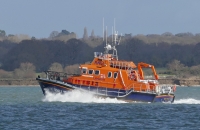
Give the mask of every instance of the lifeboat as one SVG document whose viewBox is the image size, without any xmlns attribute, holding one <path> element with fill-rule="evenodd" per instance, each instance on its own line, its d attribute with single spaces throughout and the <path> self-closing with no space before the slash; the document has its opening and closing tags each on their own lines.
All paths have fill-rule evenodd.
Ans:
<svg viewBox="0 0 200 130">
<path fill-rule="evenodd" d="M 115 47 L 118 41 L 115 39 L 113 46 L 106 43 L 105 49 L 105 53 L 99 52 L 94 52 L 94 58 L 92 62 L 87 64 L 81 64 L 79 67 L 81 74 L 77 75 L 70 75 L 65 73 L 59 72 L 49 71 L 45 71 L 46 75 L 46 78 L 42 78 L 38 76 L 36 79 L 39 83 L 43 93 L 45 95 L 47 90 L 53 93 L 63 93 L 69 91 L 78 90 L 88 92 L 94 94 L 95 96 L 115 98 L 129 102 L 133 101 L 144 102 L 168 102 L 173 103 L 175 98 L 175 94 L 176 86 L 167 84 L 163 85 L 159 84 L 158 80 L 159 78 L 153 65 L 141 62 L 136 65 L 133 61 L 128 61 L 118 60 L 117 50 Z M 146 79 L 144 75 L 143 68 L 148 68 L 152 70 L 153 75 L 153 79 Z M 108 53 L 111 51 L 113 53 Z"/>
</svg>

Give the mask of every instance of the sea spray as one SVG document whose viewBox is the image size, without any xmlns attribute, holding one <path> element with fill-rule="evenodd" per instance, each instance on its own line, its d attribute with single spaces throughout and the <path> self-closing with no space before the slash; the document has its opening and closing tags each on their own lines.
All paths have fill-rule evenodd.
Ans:
<svg viewBox="0 0 200 130">
<path fill-rule="evenodd" d="M 105 98 L 97 97 L 92 94 L 87 92 L 83 92 L 78 90 L 72 90 L 74 91 L 66 92 L 63 94 L 59 93 L 55 94 L 51 93 L 48 91 L 46 91 L 46 95 L 45 96 L 42 100 L 42 101 L 47 102 L 71 102 L 88 103 L 127 103 L 124 101 L 118 100 L 115 98 L 107 98 L 109 97 Z"/>
<path fill-rule="evenodd" d="M 186 98 L 188 99 L 183 99 L 175 100 L 173 104 L 200 104 L 200 100 L 195 99 L 191 98 Z"/>
</svg>

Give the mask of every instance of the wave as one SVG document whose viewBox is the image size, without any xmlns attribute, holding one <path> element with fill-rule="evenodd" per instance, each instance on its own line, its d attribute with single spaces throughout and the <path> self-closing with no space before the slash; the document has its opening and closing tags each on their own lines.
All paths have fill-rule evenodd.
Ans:
<svg viewBox="0 0 200 130">
<path fill-rule="evenodd" d="M 187 98 L 189 99 L 182 99 L 176 100 L 175 99 L 174 104 L 200 104 L 200 100 L 195 99 L 191 98 Z"/>
<path fill-rule="evenodd" d="M 109 97 L 105 98 L 97 97 L 90 93 L 84 92 L 78 90 L 74 90 L 74 91 L 67 92 L 63 94 L 60 93 L 54 94 L 48 91 L 46 91 L 46 95 L 45 96 L 42 100 L 42 101 L 47 102 L 71 102 L 88 103 L 127 103 L 124 101 L 118 100 L 115 98 L 107 98 Z"/>
<path fill-rule="evenodd" d="M 115 98 L 111 98 L 107 97 L 108 98 L 97 97 L 90 93 L 84 92 L 77 90 L 72 90 L 74 91 L 67 92 L 63 94 L 59 93 L 55 94 L 48 91 L 46 91 L 46 94 L 42 100 L 44 102 L 70 102 L 87 103 L 127 103 L 127 102 L 120 100 L 119 100 Z M 200 104 L 200 100 L 195 99 L 191 98 L 186 98 L 188 99 L 181 99 L 175 100 L 173 104 Z M 136 103 L 140 103 L 138 102 L 133 102 Z"/>
</svg>

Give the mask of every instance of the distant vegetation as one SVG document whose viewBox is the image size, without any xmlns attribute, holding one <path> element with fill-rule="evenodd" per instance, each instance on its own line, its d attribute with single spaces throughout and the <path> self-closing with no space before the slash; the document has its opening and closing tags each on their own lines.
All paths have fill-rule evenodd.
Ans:
<svg viewBox="0 0 200 130">
<path fill-rule="evenodd" d="M 78 38 L 74 32 L 70 32 L 66 30 L 62 30 L 61 32 L 53 31 L 50 34 L 49 38 L 38 39 L 34 37 L 30 37 L 26 35 L 6 35 L 6 32 L 4 30 L 0 30 L 0 78 L 34 78 L 36 75 L 36 73 L 40 73 L 45 70 L 53 70 L 62 71 L 70 73 L 79 73 L 78 66 L 93 59 L 93 52 L 98 51 L 103 52 L 104 50 L 105 40 L 103 43 L 103 38 L 95 35 L 93 29 L 90 36 L 88 36 L 87 30 L 88 29 L 84 28 L 84 33 L 82 38 Z M 147 35 L 139 35 L 133 36 L 130 34 L 126 34 L 122 36 L 121 43 L 117 48 L 118 50 L 119 59 L 128 60 L 134 61 L 136 64 L 140 62 L 145 62 L 153 65 L 157 68 L 166 68 L 165 71 L 159 71 L 160 74 L 171 75 L 175 75 L 179 78 L 189 78 L 187 77 L 199 78 L 200 74 L 200 34 L 185 33 L 173 34 L 167 32 L 160 35 L 153 34 Z M 111 43 L 112 36 L 108 36 L 108 43 Z"/>
</svg>

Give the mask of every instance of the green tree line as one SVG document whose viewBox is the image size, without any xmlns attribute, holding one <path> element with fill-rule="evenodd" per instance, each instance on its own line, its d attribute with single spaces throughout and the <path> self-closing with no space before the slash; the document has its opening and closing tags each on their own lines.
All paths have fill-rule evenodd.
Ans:
<svg viewBox="0 0 200 130">
<path fill-rule="evenodd" d="M 83 38 L 77 39 L 75 33 L 71 33 L 63 29 L 60 33 L 54 31 L 51 33 L 49 38 L 45 39 L 27 38 L 25 37 L 19 40 L 19 36 L 16 40 L 11 39 L 16 37 L 16 35 L 6 35 L 5 31 L 1 31 L 0 48 L 0 73 L 8 76 L 13 75 L 20 77 L 28 77 L 35 76 L 34 72 L 41 72 L 45 70 L 55 70 L 56 66 L 58 67 L 57 70 L 72 73 L 78 73 L 77 68 L 78 64 L 82 64 L 93 60 L 93 52 L 104 52 L 105 41 L 100 37 L 94 35 L 94 31 L 92 30 L 91 36 L 88 36 L 86 27 L 84 29 L 84 33 Z M 188 77 L 185 75 L 199 75 L 200 71 L 200 57 L 199 59 L 200 51 L 200 35 L 198 34 L 194 35 L 190 33 L 180 33 L 174 35 L 170 33 L 165 33 L 161 35 L 150 34 L 152 35 L 140 35 L 132 36 L 131 34 L 127 34 L 121 38 L 121 42 L 119 46 L 117 46 L 119 59 L 131 61 L 135 63 L 144 62 L 152 64 L 157 68 L 168 68 L 167 74 L 177 75 L 180 77 Z M 26 65 L 33 66 L 30 72 L 26 72 L 23 68 L 26 68 Z M 112 39 L 112 36 L 108 36 L 108 43 L 111 43 Z M 24 73 L 25 71 L 27 75 Z"/>
<path fill-rule="evenodd" d="M 39 72 L 48 69 L 52 63 L 57 62 L 63 66 L 84 63 L 93 59 L 93 52 L 97 51 L 104 52 L 104 45 L 103 43 L 95 47 L 92 47 L 86 43 L 88 41 L 77 39 L 71 39 L 66 42 L 57 40 L 24 40 L 18 44 L 8 43 L 6 41 L 0 42 L 0 49 L 2 50 L 0 54 L 1 68 L 8 71 L 12 71 L 17 68 L 19 68 L 20 64 L 27 62 L 34 64 L 37 72 Z M 166 67 L 166 65 L 176 59 L 186 66 L 190 67 L 200 64 L 200 57 L 199 59 L 200 51 L 200 43 L 194 44 L 187 44 L 183 45 L 179 44 L 172 44 L 161 42 L 163 43 L 156 43 L 148 44 L 141 40 L 134 38 L 130 38 L 132 39 L 125 40 L 117 47 L 118 53 L 120 59 L 132 61 L 136 63 L 141 62 L 146 62 L 154 65 L 157 67 Z"/>
</svg>

